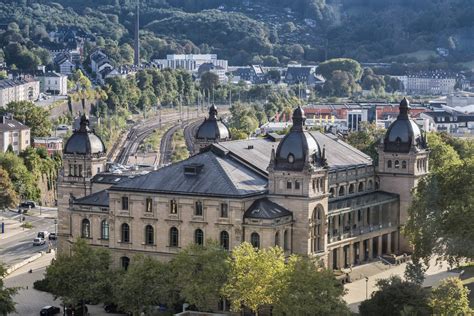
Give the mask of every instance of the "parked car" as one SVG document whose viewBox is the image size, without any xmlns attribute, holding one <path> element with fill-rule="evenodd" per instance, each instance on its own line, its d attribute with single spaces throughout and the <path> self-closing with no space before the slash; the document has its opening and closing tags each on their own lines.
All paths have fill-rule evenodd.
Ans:
<svg viewBox="0 0 474 316">
<path fill-rule="evenodd" d="M 57 237 L 56 233 L 50 233 L 48 239 L 51 240 L 56 240 L 57 238 Z"/>
<path fill-rule="evenodd" d="M 48 238 L 49 234 L 48 231 L 40 231 L 39 233 L 38 231 L 37 237 L 40 238 L 44 239 Z"/>
<path fill-rule="evenodd" d="M 42 238 L 36 237 L 38 238 L 34 238 L 33 242 L 33 246 L 39 246 L 45 244 L 45 242 L 44 238 Z"/>
<path fill-rule="evenodd" d="M 23 202 L 19 205 L 20 210 L 21 209 L 28 209 L 35 208 L 36 206 L 35 202 L 31 201 L 25 201 Z"/>
<path fill-rule="evenodd" d="M 63 130 L 68 131 L 70 129 L 68 125 L 58 125 L 56 129 L 57 130 Z"/>
<path fill-rule="evenodd" d="M 53 306 L 46 306 L 41 309 L 40 314 L 42 316 L 46 316 L 55 315 L 59 313 L 61 311 L 59 307 Z"/>
</svg>

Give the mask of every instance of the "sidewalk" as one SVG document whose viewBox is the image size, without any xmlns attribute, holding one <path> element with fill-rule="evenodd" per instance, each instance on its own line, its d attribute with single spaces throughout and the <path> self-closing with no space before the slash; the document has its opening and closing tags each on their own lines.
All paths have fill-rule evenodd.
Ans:
<svg viewBox="0 0 474 316">
<path fill-rule="evenodd" d="M 398 265 L 368 277 L 368 283 L 364 278 L 348 284 L 344 285 L 347 292 L 344 298 L 352 312 L 358 312 L 358 307 L 361 302 L 366 299 L 366 297 L 370 298 L 371 294 L 377 290 L 375 283 L 379 279 L 383 279 L 388 278 L 393 275 L 397 275 L 403 278 L 404 273 L 407 263 Z M 435 261 L 434 259 L 430 261 L 430 266 L 425 275 L 425 280 L 423 284 L 424 287 L 433 286 L 439 283 L 444 278 L 460 275 L 457 273 L 448 271 L 448 265 L 444 262 L 440 265 L 435 265 Z"/>
</svg>

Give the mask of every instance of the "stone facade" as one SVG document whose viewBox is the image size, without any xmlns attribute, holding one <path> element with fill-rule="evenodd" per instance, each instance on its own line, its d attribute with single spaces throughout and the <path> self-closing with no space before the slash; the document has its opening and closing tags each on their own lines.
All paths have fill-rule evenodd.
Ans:
<svg viewBox="0 0 474 316">
<path fill-rule="evenodd" d="M 413 145 L 409 152 L 388 152 L 382 145 L 379 149 L 379 167 L 374 166 L 370 158 L 334 137 L 316 132 L 310 133 L 304 130 L 304 112 L 299 108 L 294 115 L 295 128 L 279 143 L 272 143 L 261 139 L 216 143 L 188 159 L 142 176 L 134 176 L 104 190 L 94 190 L 96 177 L 104 178 L 100 173 L 88 184 L 90 178 L 77 180 L 64 178 L 60 183 L 60 244 L 69 245 L 77 238 L 86 238 L 93 246 L 110 248 L 116 264 L 126 268 L 136 254 L 150 255 L 162 260 L 168 260 L 181 249 L 192 243 L 203 244 L 208 239 L 218 240 L 224 248 L 231 250 L 245 240 L 260 248 L 280 245 L 287 255 L 294 253 L 317 257 L 326 267 L 339 269 L 363 263 L 381 256 L 407 250 L 399 231 L 405 222 L 410 201 L 410 191 L 428 170 L 426 145 Z M 73 162 L 73 157 L 65 156 L 65 168 Z M 101 159 L 95 158 L 94 163 L 102 163 Z M 289 149 L 288 161 L 284 158 Z M 389 168 L 388 160 L 394 161 Z M 75 199 L 69 200 L 71 192 Z"/>
</svg>

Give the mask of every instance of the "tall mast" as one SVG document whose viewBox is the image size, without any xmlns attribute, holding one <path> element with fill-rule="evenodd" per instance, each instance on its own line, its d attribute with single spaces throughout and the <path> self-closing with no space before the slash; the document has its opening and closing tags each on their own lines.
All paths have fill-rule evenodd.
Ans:
<svg viewBox="0 0 474 316">
<path fill-rule="evenodd" d="M 138 66 L 140 62 L 140 48 L 139 29 L 139 0 L 137 0 L 136 8 L 135 25 L 135 29 L 134 48 L 134 64 Z"/>
</svg>

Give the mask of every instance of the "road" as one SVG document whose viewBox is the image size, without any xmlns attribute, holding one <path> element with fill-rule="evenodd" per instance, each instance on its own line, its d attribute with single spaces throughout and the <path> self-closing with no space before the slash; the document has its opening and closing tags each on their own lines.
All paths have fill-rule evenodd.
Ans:
<svg viewBox="0 0 474 316">
<path fill-rule="evenodd" d="M 37 235 L 37 231 L 42 231 L 55 232 L 55 226 L 54 219 L 57 218 L 57 210 L 53 208 L 44 209 L 43 207 L 41 216 L 38 211 L 34 209 L 30 211 L 31 215 L 19 215 L 18 213 L 9 211 L 4 212 L 0 212 L 0 222 L 5 221 L 11 223 L 18 220 L 18 224 L 6 225 L 5 234 L 0 235 L 0 260 L 8 266 L 18 263 L 32 256 L 37 253 L 48 249 L 48 240 L 44 245 L 38 246 L 33 246 L 33 240 Z M 33 225 L 32 229 L 21 228 L 19 220 L 20 216 L 25 216 L 25 221 Z M 52 241 L 52 246 L 55 246 L 55 241 Z"/>
</svg>

